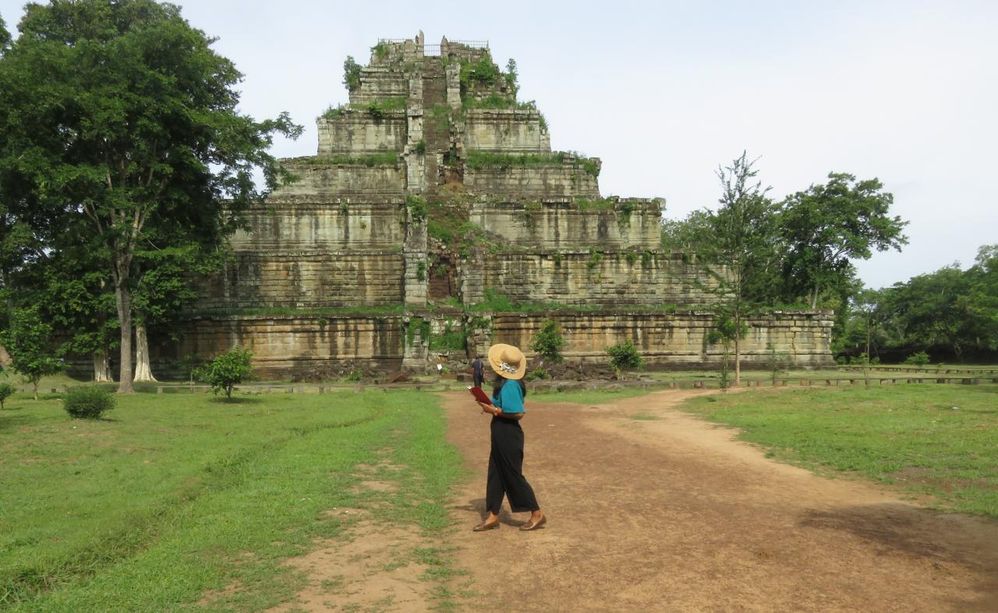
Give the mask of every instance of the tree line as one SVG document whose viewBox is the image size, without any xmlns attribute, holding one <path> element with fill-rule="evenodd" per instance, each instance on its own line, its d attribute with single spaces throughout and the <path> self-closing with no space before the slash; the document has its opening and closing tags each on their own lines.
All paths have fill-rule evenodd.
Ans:
<svg viewBox="0 0 998 613">
<path fill-rule="evenodd" d="M 964 271 L 956 264 L 946 266 L 934 272 L 916 276 L 907 281 L 879 290 L 865 289 L 856 293 L 850 301 L 842 334 L 836 339 L 834 348 L 843 359 L 922 363 L 952 361 L 960 362 L 969 361 L 993 362 L 998 355 L 998 243 L 980 247 L 974 264 Z"/>
<path fill-rule="evenodd" d="M 890 213 L 893 197 L 877 178 L 860 180 L 848 173 L 830 173 L 825 181 L 775 201 L 758 178 L 755 163 L 745 153 L 717 171 L 722 190 L 717 208 L 695 210 L 682 220 L 663 220 L 662 246 L 696 256 L 713 276 L 719 304 L 713 339 L 732 348 L 736 385 L 739 377 L 739 340 L 747 333 L 743 320 L 747 314 L 774 310 L 830 309 L 835 312 L 832 349 L 840 360 L 870 360 L 903 361 L 917 354 L 919 359 L 995 360 L 998 350 L 998 245 L 981 246 L 975 265 L 963 272 L 955 265 L 877 291 L 863 287 L 853 262 L 871 257 L 874 251 L 901 250 L 908 242 L 903 230 L 908 223 Z"/>
<path fill-rule="evenodd" d="M 195 298 L 192 277 L 218 268 L 225 255 L 225 238 L 245 223 L 243 212 L 288 177 L 268 151 L 275 134 L 296 138 L 302 130 L 284 114 L 260 122 L 238 111 L 240 74 L 232 63 L 212 50 L 213 39 L 184 21 L 178 7 L 149 0 L 56 0 L 48 4 L 27 4 L 14 41 L 0 19 L 0 292 L 3 298 L 2 339 L 17 369 L 33 380 L 58 368 L 59 356 L 93 355 L 95 380 L 110 380 L 109 355 L 117 349 L 120 391 L 131 392 L 133 378 L 150 379 L 147 329 L 154 325 L 166 327 Z M 133 338 L 138 367 L 132 371 Z M 262 173 L 264 188 L 258 188 L 255 177 Z"/>
</svg>

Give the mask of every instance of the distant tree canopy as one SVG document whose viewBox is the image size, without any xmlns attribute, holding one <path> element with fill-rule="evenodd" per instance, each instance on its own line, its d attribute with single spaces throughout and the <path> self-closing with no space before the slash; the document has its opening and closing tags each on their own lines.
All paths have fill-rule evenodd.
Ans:
<svg viewBox="0 0 998 613">
<path fill-rule="evenodd" d="M 663 222 L 662 242 L 664 247 L 695 253 L 699 257 L 735 266 L 743 278 L 737 289 L 747 303 L 766 307 L 787 306 L 802 308 L 841 308 L 859 287 L 852 261 L 871 258 L 873 251 L 898 250 L 908 242 L 902 231 L 907 223 L 889 213 L 893 198 L 877 179 L 858 181 L 852 174 L 830 173 L 828 182 L 792 194 L 779 202 L 773 202 L 762 192 L 746 202 L 740 219 L 733 218 L 732 208 L 724 203 L 716 212 L 708 209 L 695 210 L 684 220 Z M 735 226 L 742 228 L 742 251 L 736 258 L 725 246 Z"/>
<path fill-rule="evenodd" d="M 980 248 L 974 265 L 965 271 L 956 265 L 944 267 L 935 272 L 914 277 L 908 281 L 877 291 L 866 291 L 863 303 L 854 300 L 850 305 L 844 333 L 836 340 L 835 350 L 846 355 L 859 355 L 865 352 L 867 335 L 870 340 L 870 355 L 890 361 L 900 361 L 920 352 L 926 352 L 933 361 L 993 360 L 998 357 L 998 245 L 985 245 Z"/>
<path fill-rule="evenodd" d="M 132 390 L 132 332 L 136 306 L 142 307 L 140 322 L 160 317 L 163 310 L 153 302 L 161 296 L 171 309 L 185 296 L 169 289 L 165 276 L 145 276 L 162 258 L 145 255 L 160 252 L 210 254 L 243 222 L 242 211 L 287 177 L 268 151 L 275 133 L 295 137 L 302 131 L 285 115 L 260 122 L 237 112 L 239 73 L 230 61 L 211 50 L 212 39 L 183 20 L 178 7 L 149 0 L 79 0 L 27 5 L 16 40 L 5 46 L 8 34 L 0 27 L 0 253 L 4 288 L 14 287 L 34 262 L 86 247 L 88 270 L 100 272 L 113 299 L 120 332 L 120 391 Z M 253 177 L 261 170 L 267 187 L 259 191 Z M 135 291 L 144 288 L 140 301 L 134 304 Z M 55 283 L 71 277 L 48 276 Z"/>
</svg>

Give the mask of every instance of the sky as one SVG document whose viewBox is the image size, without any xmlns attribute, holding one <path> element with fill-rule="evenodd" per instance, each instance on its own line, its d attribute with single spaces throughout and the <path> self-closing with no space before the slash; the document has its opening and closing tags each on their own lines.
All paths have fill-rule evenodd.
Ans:
<svg viewBox="0 0 998 613">
<path fill-rule="evenodd" d="M 454 1 L 189 0 L 176 2 L 191 25 L 218 39 L 214 50 L 232 60 L 244 75 L 240 110 L 261 120 L 287 110 L 306 129 L 300 140 L 276 142 L 274 153 L 284 158 L 317 153 L 315 118 L 329 106 L 348 101 L 341 68 L 348 54 L 365 64 L 379 38 L 412 38 L 422 29 L 428 44 L 448 40 L 488 41 L 497 64 L 517 60 L 521 100 L 535 100 L 548 121 L 553 149 L 575 151 L 602 158 L 602 195 L 666 198 L 666 218 L 679 219 L 699 208 L 715 208 L 720 192 L 716 171 L 746 150 L 775 199 L 825 181 L 829 172 L 847 172 L 863 179 L 877 177 L 894 196 L 892 213 L 908 221 L 908 246 L 855 263 L 866 286 L 878 289 L 954 263 L 971 266 L 979 246 L 998 242 L 998 205 L 994 183 L 998 162 L 998 4 L 989 0 L 880 0 L 821 2 L 802 0 L 610 1 Z M 0 14 L 13 32 L 22 14 L 23 0 L 0 0 Z"/>
</svg>

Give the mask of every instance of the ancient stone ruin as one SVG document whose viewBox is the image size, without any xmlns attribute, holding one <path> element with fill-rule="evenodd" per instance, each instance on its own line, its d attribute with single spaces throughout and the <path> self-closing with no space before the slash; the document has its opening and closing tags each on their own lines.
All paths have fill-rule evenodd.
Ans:
<svg viewBox="0 0 998 613">
<path fill-rule="evenodd" d="M 564 354 L 569 363 L 607 364 L 606 347 L 631 338 L 650 367 L 704 367 L 718 364 L 724 348 L 709 342 L 717 283 L 693 257 L 660 247 L 661 200 L 601 196 L 598 184 L 601 160 L 569 152 L 552 152 L 546 121 L 532 102 L 518 102 L 513 64 L 503 72 L 493 62 L 487 44 L 448 42 L 426 46 L 421 34 L 412 40 L 378 42 L 366 67 L 347 61 L 345 78 L 351 102 L 318 117 L 318 155 L 283 161 L 299 181 L 274 193 L 265 206 L 251 212 L 251 229 L 230 239 L 234 257 L 209 285 L 179 342 L 160 342 L 156 367 L 179 374 L 180 365 L 241 345 L 252 350 L 260 377 L 318 378 L 373 371 L 421 370 L 442 363 L 462 364 L 494 342 L 514 343 L 526 351 L 545 320 L 558 321 L 566 342 Z M 830 364 L 831 312 L 783 312 L 752 320 L 743 348 L 744 363 L 765 364 L 774 353 L 803 366 Z"/>
</svg>

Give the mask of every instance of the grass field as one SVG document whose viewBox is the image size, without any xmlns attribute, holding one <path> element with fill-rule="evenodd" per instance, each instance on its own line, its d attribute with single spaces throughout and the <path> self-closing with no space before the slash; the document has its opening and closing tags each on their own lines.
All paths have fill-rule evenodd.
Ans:
<svg viewBox="0 0 998 613">
<path fill-rule="evenodd" d="M 826 389 L 757 390 L 692 399 L 682 407 L 713 421 L 741 428 L 741 438 L 765 447 L 771 457 L 824 473 L 840 471 L 861 475 L 879 482 L 896 485 L 912 495 L 931 494 L 941 508 L 998 517 L 998 385 L 909 385 L 885 387 Z"/>
<path fill-rule="evenodd" d="M 57 611 L 166 610 L 191 607 L 208 591 L 220 591 L 209 607 L 222 610 L 260 610 L 289 600 L 306 580 L 281 562 L 308 550 L 316 539 L 343 537 L 344 523 L 326 512 L 336 507 L 367 509 L 375 520 L 409 525 L 432 536 L 446 525 L 445 501 L 448 489 L 459 474 L 459 458 L 443 440 L 443 416 L 433 396 L 417 393 L 371 391 L 358 393 L 242 397 L 238 403 L 224 403 L 202 394 L 136 395 L 118 398 L 118 408 L 99 421 L 69 419 L 57 399 L 34 400 L 22 393 L 8 400 L 0 420 L 0 609 Z M 387 465 L 394 467 L 375 476 L 394 485 L 387 491 L 358 490 L 358 466 Z M 436 562 L 426 581 L 448 576 L 447 557 L 420 549 L 412 554 Z"/>
</svg>

